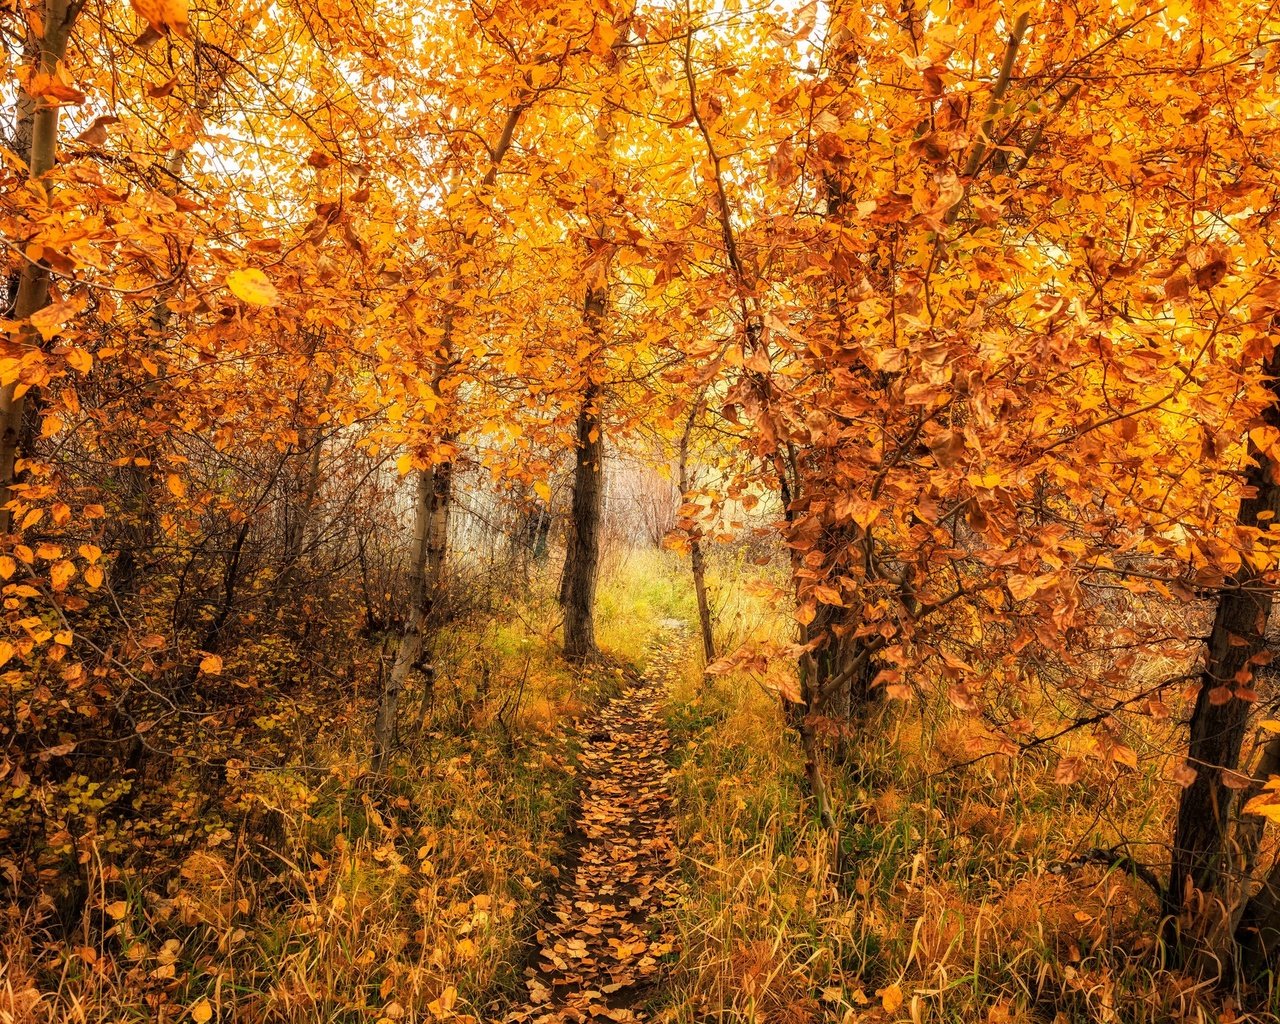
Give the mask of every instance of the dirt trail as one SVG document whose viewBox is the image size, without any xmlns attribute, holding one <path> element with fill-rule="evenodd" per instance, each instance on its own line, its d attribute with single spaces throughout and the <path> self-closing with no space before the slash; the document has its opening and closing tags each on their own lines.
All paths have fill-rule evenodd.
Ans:
<svg viewBox="0 0 1280 1024">
<path fill-rule="evenodd" d="M 671 622 L 648 648 L 644 677 L 607 705 L 584 729 L 582 804 L 576 822 L 578 840 L 562 867 L 562 880 L 547 907 L 536 938 L 537 952 L 524 972 L 529 1001 L 504 1016 L 505 1024 L 646 1020 L 643 1008 L 657 981 L 661 959 L 671 952 L 671 944 L 661 932 L 657 914 L 670 893 L 676 859 L 666 757 L 671 743 L 661 715 L 667 681 L 688 654 L 687 629 Z"/>
</svg>

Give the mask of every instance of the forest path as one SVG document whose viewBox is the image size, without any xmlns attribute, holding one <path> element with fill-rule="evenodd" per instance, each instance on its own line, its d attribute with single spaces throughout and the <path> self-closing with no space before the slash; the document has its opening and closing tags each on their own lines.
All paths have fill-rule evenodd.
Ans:
<svg viewBox="0 0 1280 1024">
<path fill-rule="evenodd" d="M 690 635 L 686 624 L 669 621 L 647 647 L 643 677 L 614 699 L 584 726 L 582 793 L 573 843 L 562 864 L 561 882 L 545 908 L 536 939 L 537 949 L 524 972 L 529 1001 L 507 1012 L 505 1024 L 551 1024 L 600 1021 L 630 1022 L 646 1020 L 643 1009 L 657 982 L 661 959 L 672 951 L 670 940 L 661 933 L 657 916 L 674 887 L 673 870 L 678 858 L 668 783 L 670 739 L 662 717 L 668 683 L 690 656 Z"/>
</svg>

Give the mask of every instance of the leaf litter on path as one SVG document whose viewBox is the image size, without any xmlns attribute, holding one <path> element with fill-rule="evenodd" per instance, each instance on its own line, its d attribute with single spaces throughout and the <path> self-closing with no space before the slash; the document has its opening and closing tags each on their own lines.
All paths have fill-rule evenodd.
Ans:
<svg viewBox="0 0 1280 1024">
<path fill-rule="evenodd" d="M 662 961 L 672 950 L 671 940 L 662 932 L 659 914 L 673 891 L 676 860 L 667 757 L 671 743 L 661 715 L 666 679 L 685 652 L 680 631 L 668 627 L 650 647 L 645 676 L 603 708 L 585 736 L 582 760 L 584 790 L 576 825 L 581 840 L 570 859 L 572 867 L 549 903 L 535 937 L 538 951 L 524 971 L 528 1001 L 506 1013 L 503 1024 L 559 1024 L 563 1022 L 636 1022 L 646 1020 L 643 1005 L 655 986 Z"/>
</svg>

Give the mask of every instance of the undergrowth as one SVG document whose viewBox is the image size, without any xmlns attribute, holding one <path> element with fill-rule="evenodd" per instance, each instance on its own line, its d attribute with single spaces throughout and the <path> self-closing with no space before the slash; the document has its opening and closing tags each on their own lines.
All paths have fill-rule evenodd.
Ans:
<svg viewBox="0 0 1280 1024">
<path fill-rule="evenodd" d="M 972 758 L 980 730 L 948 707 L 882 703 L 828 742 L 824 768 L 839 817 L 840 839 L 821 827 L 805 802 L 801 754 L 780 711 L 777 695 L 744 675 L 704 678 L 692 669 L 676 688 L 667 717 L 677 741 L 675 787 L 684 869 L 683 900 L 673 913 L 683 953 L 674 966 L 664 1008 L 669 1021 L 755 1024 L 894 1021 L 1007 1024 L 1154 1024 L 1158 1022 L 1275 1021 L 1275 1005 L 1246 1014 L 1232 997 L 1166 967 L 1158 942 L 1159 910 L 1154 889 L 1124 867 L 1092 862 L 1089 854 L 1126 838 L 1135 859 L 1165 857 L 1175 793 L 1158 760 L 1143 759 L 1138 772 L 1097 765 L 1071 785 L 1061 785 L 1048 758 L 995 756 L 953 771 Z M 791 626 L 771 607 L 738 610 L 740 630 L 784 636 Z"/>
<path fill-rule="evenodd" d="M 133 855 L 113 844 L 106 816 L 68 840 L 87 892 L 84 911 L 69 929 L 55 889 L 35 906 L 6 905 L 0 959 L 0 1021 L 47 1024 L 77 1021 L 381 1022 L 491 1019 L 516 991 L 540 900 L 554 884 L 574 804 L 577 745 L 573 721 L 618 691 L 658 629 L 695 615 L 685 562 L 669 552 L 614 554 L 599 585 L 599 636 L 612 657 L 584 669 L 566 666 L 556 651 L 554 601 L 507 602 L 440 633 L 435 686 L 406 694 L 402 746 L 382 777 L 368 774 L 368 729 L 378 648 L 372 644 L 354 681 L 318 676 L 297 700 L 243 728 L 234 750 L 194 745 L 173 762 L 165 796 L 199 826 Z M 949 707 L 883 703 L 828 742 L 825 769 L 839 817 L 839 837 L 822 828 L 805 800 L 801 757 L 773 692 L 744 675 L 707 676 L 691 661 L 673 683 L 668 704 L 683 894 L 669 916 L 678 942 L 654 1011 L 667 1024 L 861 1022 L 1036 1024 L 1276 1021 L 1275 1013 L 1240 1011 L 1229 996 L 1192 981 L 1162 963 L 1152 888 L 1124 868 L 1091 862 L 1087 852 L 1127 839 L 1135 859 L 1163 856 L 1173 795 L 1158 759 L 1144 749 L 1136 771 L 1099 763 L 1065 786 L 1048 758 L 993 756 L 955 771 L 977 748 L 977 727 Z M 717 605 L 720 652 L 751 639 L 787 636 L 784 608 L 740 596 Z M 722 552 L 712 561 L 710 582 L 741 570 L 741 558 Z"/>
<path fill-rule="evenodd" d="M 368 772 L 376 673 L 384 670 L 395 636 L 375 637 L 353 655 L 350 679 L 316 673 L 292 701 L 262 697 L 260 715 L 248 693 L 235 742 L 217 746 L 194 735 L 167 763 L 164 796 L 193 826 L 164 838 L 165 821 L 147 819 L 151 805 L 130 807 L 131 827 L 160 837 L 144 850 L 116 842 L 118 806 L 87 807 L 68 848 L 79 893 L 75 914 L 60 906 L 53 884 L 37 903 L 9 901 L 0 910 L 0 1020 L 7 1024 L 95 1021 L 379 1022 L 481 1019 L 515 989 L 537 907 L 555 879 L 574 801 L 577 749 L 573 720 L 617 692 L 658 618 L 674 614 L 669 592 L 604 583 L 601 600 L 611 603 L 601 641 L 617 655 L 586 667 L 567 666 L 557 653 L 554 603 L 547 598 L 501 602 L 488 613 L 450 622 L 437 634 L 434 686 L 417 675 L 402 704 L 401 745 L 381 777 Z"/>
</svg>

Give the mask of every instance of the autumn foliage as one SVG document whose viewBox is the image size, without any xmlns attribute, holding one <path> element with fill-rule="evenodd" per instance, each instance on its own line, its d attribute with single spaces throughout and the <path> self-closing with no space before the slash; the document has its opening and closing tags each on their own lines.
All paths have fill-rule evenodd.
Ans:
<svg viewBox="0 0 1280 1024">
<path fill-rule="evenodd" d="M 676 741 L 692 743 L 674 795 L 690 878 L 711 901 L 694 842 L 719 843 L 709 861 L 774 857 L 778 833 L 808 828 L 769 893 L 806 876 L 817 952 L 792 972 L 772 960 L 785 943 L 693 928 L 663 952 L 672 1019 L 946 1019 L 942 982 L 884 938 L 860 963 L 827 963 L 877 907 L 866 828 L 893 819 L 899 790 L 938 800 L 934 780 L 1017 779 L 1051 779 L 1037 813 L 1074 822 L 1062 862 L 1123 876 L 1137 940 L 1123 958 L 1231 1013 L 1265 1012 L 1280 941 L 1280 742 L 1269 623 L 1280 564 L 1280 264 L 1277 257 L 1280 13 L 1258 1 L 661 3 L 132 0 L 12 0 L 0 8 L 5 57 L 0 207 L 5 293 L 0 322 L 0 866 L 10 975 L 0 1019 L 71 1019 L 75 1003 L 148 1006 L 158 1019 L 479 1019 L 521 992 L 520 954 L 563 862 L 579 738 L 575 724 L 627 678 L 607 649 L 641 658 L 662 615 L 614 600 L 642 588 L 624 554 L 664 540 L 696 642 L 672 641 L 696 686 L 668 697 Z M 379 965 L 333 954 L 323 986 L 291 959 L 324 929 L 324 912 L 380 933 Z M 796 799 L 746 825 L 705 793 L 715 772 L 765 773 Z M 1091 787 L 1142 794 L 1151 813 L 1108 814 L 1071 803 Z M 744 735 L 789 751 L 794 764 L 732 751 L 734 715 Z M 1007 1020 L 1051 998 L 1039 989 L 998 1003 Z M 415 925 L 395 886 L 419 871 Z M 294 975 L 258 976 L 275 943 Z M 248 979 L 240 1001 L 199 978 Z M 55 980 L 77 956 L 85 994 Z"/>
</svg>

